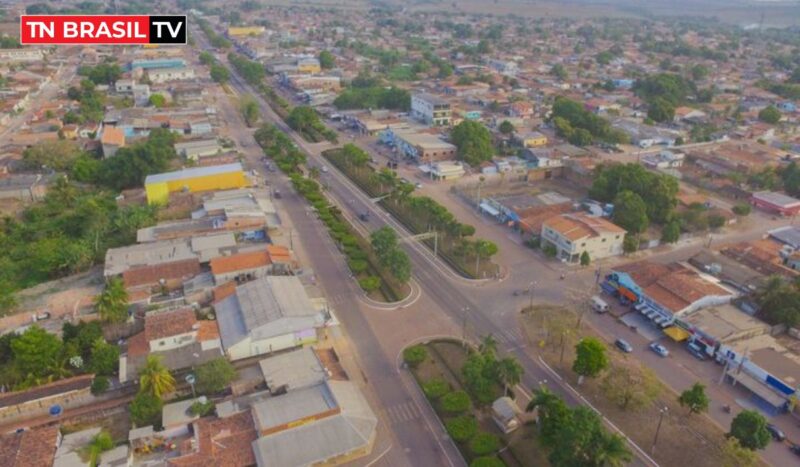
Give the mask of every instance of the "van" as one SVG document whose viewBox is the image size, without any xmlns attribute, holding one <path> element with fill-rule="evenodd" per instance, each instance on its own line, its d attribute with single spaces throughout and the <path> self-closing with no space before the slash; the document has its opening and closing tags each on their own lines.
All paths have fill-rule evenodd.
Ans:
<svg viewBox="0 0 800 467">
<path fill-rule="evenodd" d="M 707 355 L 700 345 L 694 342 L 689 342 L 687 345 L 687 349 L 693 356 L 699 360 L 704 361 Z"/>
<path fill-rule="evenodd" d="M 609 309 L 609 305 L 603 300 L 597 296 L 593 296 L 591 299 L 591 305 L 592 309 L 599 313 L 606 313 Z"/>
</svg>

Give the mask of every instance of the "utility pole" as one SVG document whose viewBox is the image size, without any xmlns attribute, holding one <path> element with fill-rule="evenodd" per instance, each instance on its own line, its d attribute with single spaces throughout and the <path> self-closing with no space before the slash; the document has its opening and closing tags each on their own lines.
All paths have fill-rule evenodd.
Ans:
<svg viewBox="0 0 800 467">
<path fill-rule="evenodd" d="M 660 416 L 659 415 L 659 420 L 651 449 L 651 454 L 653 454 L 657 443 L 658 437 L 663 419 L 664 415 L 668 412 L 668 407 L 665 406 L 664 408 L 659 410 Z"/>
<path fill-rule="evenodd" d="M 466 306 L 462 308 L 463 317 L 462 322 L 462 345 L 465 350 L 466 348 L 466 336 L 467 328 L 468 312 L 469 308 L 470 307 Z"/>
<path fill-rule="evenodd" d="M 436 231 L 434 231 L 434 258 L 437 257 L 438 257 L 438 232 Z"/>
<path fill-rule="evenodd" d="M 533 295 L 535 282 L 531 282 L 530 286 L 529 287 L 529 294 L 530 298 L 529 307 L 529 311 L 532 310 L 533 306 Z"/>
</svg>

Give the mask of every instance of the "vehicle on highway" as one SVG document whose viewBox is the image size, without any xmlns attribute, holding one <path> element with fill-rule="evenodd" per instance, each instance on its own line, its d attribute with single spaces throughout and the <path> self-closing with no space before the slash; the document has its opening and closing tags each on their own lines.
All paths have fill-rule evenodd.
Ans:
<svg viewBox="0 0 800 467">
<path fill-rule="evenodd" d="M 51 318 L 51 314 L 49 311 L 45 311 L 36 315 L 34 321 L 39 321 L 46 320 Z"/>
<path fill-rule="evenodd" d="M 766 427 L 767 431 L 769 432 L 773 439 L 777 441 L 782 442 L 786 439 L 786 435 L 781 429 L 776 426 L 772 424 L 767 424 Z"/>
<path fill-rule="evenodd" d="M 626 353 L 631 353 L 633 350 L 633 346 L 626 341 L 622 339 L 617 339 L 614 344 L 617 347 L 621 350 Z"/>
<path fill-rule="evenodd" d="M 694 342 L 690 342 L 687 346 L 687 350 L 696 358 L 701 361 L 705 361 L 707 357 L 703 349 L 698 344 Z"/>
<path fill-rule="evenodd" d="M 609 310 L 609 306 L 607 302 L 606 302 L 598 296 L 594 295 L 591 299 L 591 305 L 592 309 L 598 313 L 604 313 Z"/>
<path fill-rule="evenodd" d="M 370 216 L 369 212 L 363 212 L 358 214 L 358 218 L 363 222 L 369 222 L 369 216 Z"/>
<path fill-rule="evenodd" d="M 329 171 L 327 166 L 323 165 L 321 168 L 321 172 L 324 173 L 328 173 L 328 171 Z"/>
<path fill-rule="evenodd" d="M 273 193 L 273 196 L 278 199 L 281 199 L 282 196 L 280 190 L 276 189 L 275 189 Z"/>
<path fill-rule="evenodd" d="M 789 450 L 795 454 L 795 455 L 800 456 L 800 445 L 796 444 L 792 444 L 789 449 L 791 449 Z"/>
<path fill-rule="evenodd" d="M 423 188 L 423 185 L 421 183 L 417 182 L 415 185 L 416 190 L 417 189 L 419 189 Z"/>
<path fill-rule="evenodd" d="M 669 355 L 669 351 L 662 345 L 656 342 L 652 342 L 649 346 L 650 349 L 654 352 L 662 357 L 666 357 Z"/>
</svg>

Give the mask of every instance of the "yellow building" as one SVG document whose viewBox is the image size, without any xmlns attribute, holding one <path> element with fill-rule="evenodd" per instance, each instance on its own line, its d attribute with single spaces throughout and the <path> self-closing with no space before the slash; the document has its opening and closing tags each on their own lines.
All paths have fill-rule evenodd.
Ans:
<svg viewBox="0 0 800 467">
<path fill-rule="evenodd" d="M 312 74 L 321 72 L 321 66 L 319 60 L 314 58 L 306 58 L 298 61 L 297 66 L 297 71 L 300 73 L 307 73 Z"/>
<path fill-rule="evenodd" d="M 262 26 L 250 26 L 246 27 L 228 27 L 228 36 L 239 36 L 260 35 L 264 33 L 266 29 Z"/>
<path fill-rule="evenodd" d="M 166 204 L 170 193 L 180 191 L 198 192 L 205 191 L 241 188 L 250 185 L 240 163 L 184 169 L 179 171 L 150 175 L 145 178 L 145 187 L 147 198 L 149 204 Z"/>
<path fill-rule="evenodd" d="M 519 138 L 524 147 L 528 148 L 546 146 L 548 143 L 548 138 L 543 134 L 539 132 L 530 132 L 519 135 Z"/>
</svg>

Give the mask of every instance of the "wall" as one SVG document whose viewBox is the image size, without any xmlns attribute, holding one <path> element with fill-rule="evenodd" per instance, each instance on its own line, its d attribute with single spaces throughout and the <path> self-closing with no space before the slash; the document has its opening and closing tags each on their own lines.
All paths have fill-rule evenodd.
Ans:
<svg viewBox="0 0 800 467">
<path fill-rule="evenodd" d="M 80 407 L 94 403 L 98 399 L 91 394 L 89 387 L 83 389 L 60 394 L 45 398 L 20 404 L 0 408 L 0 424 L 8 424 L 31 418 L 48 415 L 50 407 L 57 404 L 61 406 L 64 410 Z"/>
</svg>

